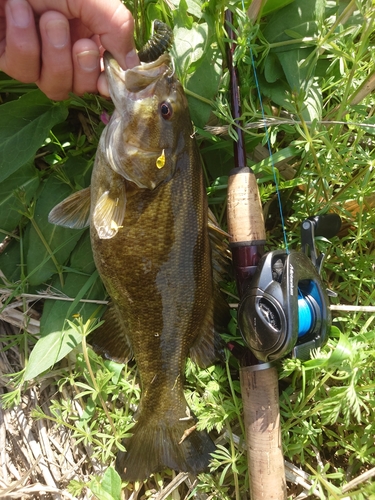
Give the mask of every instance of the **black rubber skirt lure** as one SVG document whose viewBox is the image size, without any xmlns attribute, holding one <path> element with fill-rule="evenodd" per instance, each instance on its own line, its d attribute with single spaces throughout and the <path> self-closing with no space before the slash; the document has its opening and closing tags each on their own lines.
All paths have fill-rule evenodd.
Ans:
<svg viewBox="0 0 375 500">
<path fill-rule="evenodd" d="M 140 61 L 147 63 L 155 61 L 165 52 L 169 49 L 173 41 L 173 33 L 169 26 L 158 20 L 154 20 L 154 33 L 150 39 L 140 50 L 138 54 Z"/>
</svg>

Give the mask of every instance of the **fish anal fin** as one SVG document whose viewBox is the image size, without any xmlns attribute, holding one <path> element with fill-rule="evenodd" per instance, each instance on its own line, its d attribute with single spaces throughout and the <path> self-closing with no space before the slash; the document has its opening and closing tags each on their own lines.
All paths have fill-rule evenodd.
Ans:
<svg viewBox="0 0 375 500">
<path fill-rule="evenodd" d="M 103 317 L 104 323 L 91 334 L 89 338 L 89 342 L 95 352 L 101 355 L 105 358 L 121 363 L 125 363 L 132 358 L 132 350 L 125 326 L 122 320 L 121 315 L 117 308 L 114 304 L 110 304 L 107 309 Z"/>
<path fill-rule="evenodd" d="M 48 217 L 48 221 L 53 224 L 76 229 L 82 229 L 89 226 L 90 218 L 90 206 L 91 200 L 90 191 L 90 187 L 88 187 L 75 193 L 74 193 L 54 207 L 50 212 Z"/>
<path fill-rule="evenodd" d="M 121 182 L 115 194 L 109 191 L 105 191 L 100 197 L 95 206 L 93 216 L 93 222 L 100 239 L 110 239 L 114 237 L 122 226 L 125 214 L 126 206 L 126 197 L 125 182 Z"/>
<path fill-rule="evenodd" d="M 192 361 L 202 368 L 206 368 L 222 357 L 223 343 L 218 333 L 215 328 L 212 310 L 211 306 L 205 320 L 202 325 L 200 332 L 195 342 L 190 349 L 190 357 Z"/>
<path fill-rule="evenodd" d="M 223 342 L 218 332 L 224 332 L 230 319 L 229 307 L 220 288 L 220 283 L 229 279 L 230 257 L 229 245 L 227 239 L 229 235 L 220 228 L 212 211 L 208 209 L 208 231 L 212 253 L 213 285 L 212 298 L 206 312 L 206 316 L 201 326 L 199 334 L 195 342 L 190 349 L 190 356 L 192 360 L 202 368 L 206 368 L 222 357 L 223 347 Z"/>
<path fill-rule="evenodd" d="M 174 409 L 175 420 L 166 419 L 155 414 L 151 418 L 147 415 L 141 416 L 131 431 L 133 436 L 123 442 L 126 452 L 118 452 L 116 460 L 116 469 L 123 480 L 132 482 L 148 478 L 151 474 L 167 468 L 196 475 L 206 469 L 211 458 L 210 454 L 215 450 L 215 445 L 206 431 L 197 431 L 195 417 L 178 419 L 176 415 L 181 413 Z M 182 407 L 182 416 L 186 413 Z"/>
</svg>

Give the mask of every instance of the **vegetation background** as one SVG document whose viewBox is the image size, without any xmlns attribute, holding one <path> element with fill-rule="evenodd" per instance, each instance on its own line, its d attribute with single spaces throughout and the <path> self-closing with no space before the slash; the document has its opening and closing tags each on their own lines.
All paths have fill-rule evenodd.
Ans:
<svg viewBox="0 0 375 500">
<path fill-rule="evenodd" d="M 225 54 L 224 8 L 233 10 L 239 43 L 234 57 L 240 76 L 242 115 L 249 164 L 256 172 L 264 209 L 269 249 L 281 248 L 283 241 L 272 163 L 276 168 L 289 248 L 299 249 L 299 227 L 305 217 L 331 211 L 342 216 L 343 228 L 331 242 L 318 240 L 319 248 L 327 253 L 323 274 L 328 287 L 338 294 L 331 302 L 348 306 L 346 311 L 335 312 L 329 342 L 308 361 L 286 359 L 279 363 L 283 450 L 288 463 L 288 498 L 375 499 L 375 433 L 374 312 L 351 310 L 351 306 L 374 305 L 374 216 L 375 51 L 374 26 L 375 8 L 371 0 L 275 0 L 246 2 L 217 0 L 136 0 L 127 2 L 136 20 L 136 40 L 139 48 L 149 39 L 152 19 L 159 18 L 173 27 L 175 40 L 172 50 L 177 73 L 185 86 L 201 152 L 210 206 L 225 229 L 227 174 L 233 166 L 233 123 L 230 112 Z M 105 308 L 106 295 L 92 260 L 88 231 L 69 230 L 47 224 L 49 209 L 72 192 L 88 185 L 98 140 L 104 126 L 101 116 L 112 111 L 112 104 L 98 96 L 71 97 L 66 102 L 52 102 L 33 86 L 21 84 L 0 73 L 0 172 L 1 371 L 0 448 L 1 461 L 0 496 L 8 498 L 96 498 L 107 500 L 123 498 L 185 499 L 245 499 L 249 493 L 237 359 L 227 353 L 226 362 L 202 371 L 188 361 L 186 395 L 201 427 L 210 430 L 218 443 L 209 471 L 196 478 L 166 470 L 142 484 L 122 484 L 111 465 L 120 442 L 131 431 L 132 415 L 140 397 L 135 365 L 122 366 L 97 358 L 85 341 Z M 235 307 L 225 340 L 238 340 Z M 265 111 L 262 117 L 252 61 L 255 65 Z M 224 285 L 230 303 L 237 301 L 233 282 Z M 272 161 L 265 146 L 264 122 L 269 132 L 273 155 Z"/>
</svg>

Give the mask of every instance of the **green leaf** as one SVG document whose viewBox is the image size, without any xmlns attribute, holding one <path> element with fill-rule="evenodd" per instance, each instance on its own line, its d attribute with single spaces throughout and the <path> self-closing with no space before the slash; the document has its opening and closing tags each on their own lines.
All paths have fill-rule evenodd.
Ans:
<svg viewBox="0 0 375 500">
<path fill-rule="evenodd" d="M 221 75 L 222 58 L 219 50 L 212 47 L 208 47 L 203 58 L 199 66 L 192 75 L 188 77 L 186 85 L 187 90 L 189 90 L 208 100 L 213 100 L 217 93 Z M 196 97 L 188 95 L 188 99 L 190 114 L 195 126 L 203 128 L 206 124 L 212 111 L 212 106 Z"/>
<path fill-rule="evenodd" d="M 275 103 L 284 108 L 292 113 L 296 113 L 296 107 L 295 105 L 291 100 L 289 84 L 283 80 L 279 80 L 273 83 L 268 83 L 262 74 L 258 77 L 261 89 L 263 94 L 271 99 Z M 321 88 L 313 81 L 311 81 L 307 93 L 308 94 L 300 93 L 300 109 L 304 120 L 311 121 L 315 119 L 321 120 L 322 112 L 322 101 Z"/>
<path fill-rule="evenodd" d="M 261 16 L 265 16 L 277 10 L 279 10 L 289 4 L 295 1 L 296 0 L 267 0 L 262 10 Z"/>
<path fill-rule="evenodd" d="M 85 420 L 89 421 L 94 416 L 96 409 L 96 405 L 92 398 L 93 397 L 88 397 L 86 401 L 86 404 L 84 408 L 83 412 L 81 416 L 81 420 Z M 90 392 L 91 393 L 92 392 L 92 388 L 90 387 L 89 386 Z M 81 398 L 83 396 L 82 391 L 80 394 Z"/>
<path fill-rule="evenodd" d="M 0 268 L 1 270 L 9 281 L 14 283 L 20 280 L 20 276 L 21 270 L 20 266 L 21 256 L 20 257 L 21 252 L 19 242 L 16 240 L 12 240 L 3 252 L 0 253 Z"/>
<path fill-rule="evenodd" d="M 203 57 L 208 31 L 208 27 L 207 23 L 199 24 L 193 23 L 192 29 L 188 29 L 184 27 L 174 27 L 174 43 L 173 50 L 176 61 L 176 68 L 179 70 L 180 78 L 183 82 L 184 75 L 190 71 L 195 67 L 194 64 Z"/>
<path fill-rule="evenodd" d="M 351 360 L 354 356 L 354 349 L 353 345 L 349 341 L 348 337 L 340 332 L 340 338 L 338 343 L 335 349 L 331 354 L 329 358 L 329 364 L 332 366 L 340 366 L 346 360 Z"/>
<path fill-rule="evenodd" d="M 279 10 L 269 17 L 267 24 L 263 32 L 265 37 L 269 43 L 281 42 L 290 40 L 292 38 L 285 32 L 288 30 L 298 33 L 300 37 L 311 37 L 317 35 L 318 25 L 322 20 L 324 13 L 324 0 L 295 0 L 294 2 Z M 284 46 L 275 50 L 285 50 L 285 46 Z"/>
<path fill-rule="evenodd" d="M 99 294 L 103 295 L 101 283 L 98 279 L 97 271 L 88 278 L 81 275 L 69 275 L 65 286 L 62 291 L 67 291 L 78 290 L 75 302 L 59 301 L 48 300 L 44 306 L 43 313 L 41 320 L 41 330 L 42 336 L 36 344 L 31 353 L 25 374 L 25 380 L 33 379 L 50 368 L 68 354 L 81 343 L 82 339 L 81 334 L 76 329 L 68 327 L 68 323 L 64 321 L 75 313 L 83 316 L 84 320 L 91 316 L 99 316 L 100 307 L 96 304 L 83 304 L 78 301 L 84 296 L 91 299 L 96 298 Z"/>
<path fill-rule="evenodd" d="M 121 479 L 120 477 L 113 467 L 108 467 L 102 478 L 99 483 L 99 478 L 95 478 L 90 481 L 89 486 L 93 494 L 100 500 L 121 500 Z"/>
<path fill-rule="evenodd" d="M 264 75 L 268 83 L 273 83 L 284 77 L 284 72 L 279 60 L 275 53 L 271 52 L 265 61 L 264 70 Z"/>
<path fill-rule="evenodd" d="M 81 342 L 81 336 L 74 328 L 70 328 L 65 319 L 71 319 L 74 314 L 80 314 L 84 322 L 92 317 L 99 317 L 103 306 L 95 303 L 80 303 L 81 298 L 103 300 L 105 293 L 104 289 L 95 267 L 91 249 L 89 233 L 87 232 L 81 239 L 72 253 L 71 264 L 76 267 L 70 271 L 62 288 L 57 277 L 52 283 L 52 289 L 60 292 L 64 295 L 75 299 L 74 301 L 46 300 L 41 319 L 41 337 L 32 351 L 26 373 L 27 380 L 34 378 L 45 371 L 68 354 Z"/>
<path fill-rule="evenodd" d="M 177 27 L 185 27 L 191 30 L 193 23 L 193 18 L 188 13 L 188 6 L 186 0 L 177 0 L 176 9 L 172 11 L 173 17 L 173 25 Z"/>
<path fill-rule="evenodd" d="M 172 12 L 174 19 L 178 21 L 178 22 L 173 23 L 181 26 L 185 26 L 189 27 L 191 20 L 190 16 L 187 17 L 187 13 L 194 15 L 197 19 L 201 18 L 202 14 L 201 8 L 203 3 L 199 0 L 171 0 L 171 2 L 176 8 Z"/>
<path fill-rule="evenodd" d="M 82 337 L 80 333 L 70 327 L 69 329 L 62 331 L 58 330 L 50 333 L 46 336 L 39 339 L 32 351 L 30 355 L 29 361 L 25 371 L 24 381 L 31 380 L 47 370 L 70 352 L 81 343 Z"/>
<path fill-rule="evenodd" d="M 187 90 L 190 114 L 193 121 L 196 126 L 203 128 L 207 122 L 212 110 L 210 102 L 216 95 L 222 72 L 222 57 L 221 52 L 213 41 L 213 37 L 209 28 L 208 23 L 193 23 L 192 28 L 188 29 L 184 27 L 175 27 L 174 32 L 174 54 L 182 83 Z"/>
<path fill-rule="evenodd" d="M 301 150 L 294 146 L 289 146 L 274 153 L 273 153 L 272 157 L 267 157 L 259 162 L 253 165 L 252 169 L 256 172 L 260 172 L 268 168 L 277 163 L 294 157 L 301 154 Z"/>
<path fill-rule="evenodd" d="M 122 374 L 122 371 L 125 365 L 123 364 L 118 363 L 111 360 L 106 360 L 105 359 L 104 364 L 109 371 L 112 372 L 112 376 L 111 381 L 112 379 L 113 384 L 118 384 L 120 378 Z"/>
<path fill-rule="evenodd" d="M 0 120 L 0 182 L 8 177 L 33 158 L 37 149 L 41 147 L 51 128 L 55 125 L 65 120 L 68 114 L 68 110 L 65 103 L 55 103 L 47 98 L 41 91 L 36 90 L 28 93 L 16 100 L 6 103 L 1 106 Z"/>
<path fill-rule="evenodd" d="M 272 94 L 272 99 L 277 103 L 287 108 L 285 96 L 285 90 L 291 90 L 296 93 L 304 92 L 306 96 L 309 94 L 310 101 L 306 107 L 304 118 L 309 119 L 317 118 L 321 119 L 316 92 L 309 92 L 314 77 L 319 53 L 314 53 L 314 46 L 309 46 L 307 42 L 298 41 L 298 38 L 313 37 L 318 35 L 319 26 L 322 21 L 324 13 L 324 5 L 323 0 L 313 0 L 309 3 L 302 0 L 296 0 L 291 4 L 271 15 L 263 32 L 264 36 L 270 44 L 277 44 L 271 50 L 265 62 L 264 76 L 268 84 L 274 84 L 272 88 L 268 85 L 268 95 Z M 290 89 L 285 89 L 285 82 L 283 82 L 283 73 L 289 85 Z M 296 40 L 295 44 L 289 44 L 292 40 Z"/>
<path fill-rule="evenodd" d="M 19 197 L 16 195 L 16 191 L 22 193 L 25 202 L 29 203 L 36 191 L 40 183 L 38 173 L 33 164 L 28 163 L 24 165 L 15 173 L 10 176 L 4 181 L 0 183 L 0 229 L 9 232 L 13 231 L 19 223 L 22 217 L 21 211 L 24 209 Z"/>
<path fill-rule="evenodd" d="M 323 100 L 321 88 L 317 82 L 314 82 L 309 88 L 306 98 L 304 100 L 304 106 L 302 110 L 302 115 L 305 120 L 308 121 L 318 120 L 319 122 L 322 118 L 322 112 Z"/>
<path fill-rule="evenodd" d="M 27 266 L 29 283 L 32 285 L 37 285 L 46 281 L 55 273 L 59 271 L 56 265 L 62 266 L 67 260 L 72 250 L 82 235 L 82 231 L 66 228 L 49 223 L 48 218 L 49 211 L 64 198 L 71 194 L 71 190 L 69 186 L 54 177 L 50 177 L 46 182 L 36 204 L 33 222 L 30 226 L 29 231 L 27 235 L 28 239 Z"/>
<path fill-rule="evenodd" d="M 312 50 L 311 48 L 297 48 L 293 50 L 278 52 L 277 56 L 283 69 L 286 78 L 292 91 L 297 92 L 302 89 L 307 91 L 310 80 L 314 75 L 315 67 L 316 63 L 315 59 L 309 64 L 303 64 L 307 57 L 311 54 Z"/>
<path fill-rule="evenodd" d="M 53 288 L 68 297 L 75 298 L 75 302 L 49 300 L 45 303 L 41 320 L 41 332 L 44 337 L 58 329 L 63 330 L 66 319 L 71 319 L 73 314 L 78 314 L 82 316 L 84 321 L 93 316 L 99 316 L 103 306 L 93 303 L 82 303 L 78 302 L 83 298 L 94 300 L 103 300 L 105 296 L 105 292 L 102 284 L 98 276 L 93 259 L 89 233 L 87 232 L 81 239 L 72 253 L 71 258 L 71 268 L 62 287 L 57 277 L 56 277 L 53 283 Z"/>
<path fill-rule="evenodd" d="M 371 135 L 375 135 L 375 117 L 369 117 L 371 118 L 367 118 L 361 125 L 361 130 L 363 130 L 367 133 Z"/>
<path fill-rule="evenodd" d="M 115 499 L 120 498 L 121 490 L 121 479 L 120 477 L 113 467 L 108 467 L 106 471 L 103 476 L 102 484 L 102 488 L 106 491 L 110 493 Z"/>
</svg>

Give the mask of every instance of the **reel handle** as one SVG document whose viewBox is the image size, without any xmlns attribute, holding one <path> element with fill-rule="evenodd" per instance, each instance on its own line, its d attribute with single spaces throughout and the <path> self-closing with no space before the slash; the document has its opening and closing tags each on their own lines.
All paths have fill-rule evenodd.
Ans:
<svg viewBox="0 0 375 500">
<path fill-rule="evenodd" d="M 335 236 L 339 231 L 341 227 L 341 218 L 337 214 L 333 213 L 329 213 L 322 215 L 309 217 L 306 221 L 312 221 L 314 228 L 314 232 L 315 236 L 321 236 L 329 239 Z M 303 222 L 301 232 L 303 231 Z"/>
<path fill-rule="evenodd" d="M 318 255 L 315 243 L 315 236 L 321 236 L 326 238 L 330 238 L 336 235 L 339 231 L 341 227 L 341 219 L 335 212 L 321 215 L 309 217 L 302 222 L 301 229 L 301 236 L 302 252 L 308 255 L 309 251 L 311 260 L 318 272 L 320 274 L 324 258 L 324 254 Z"/>
</svg>

